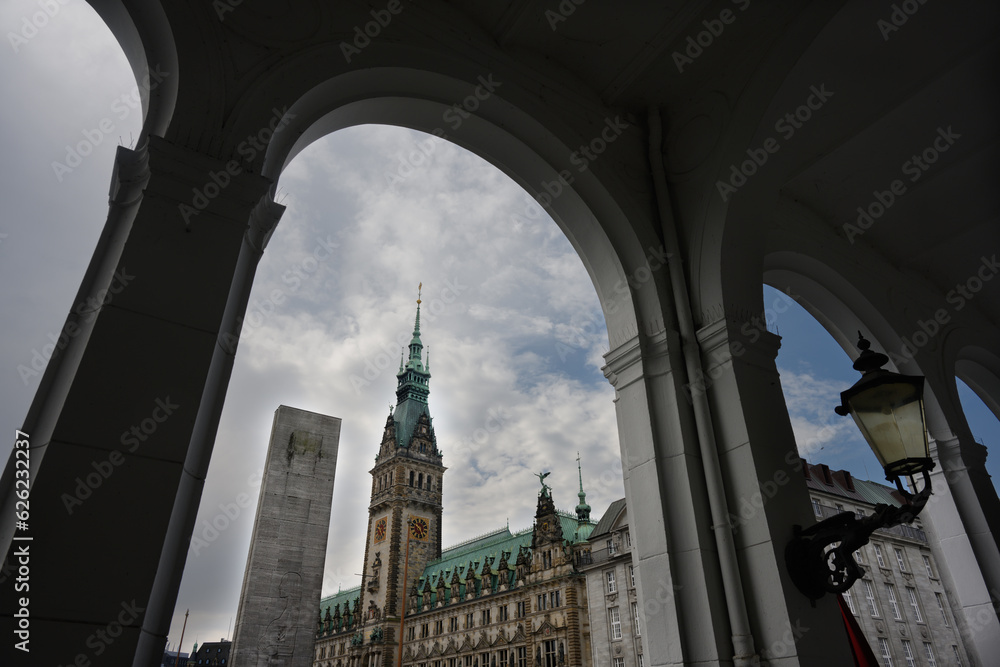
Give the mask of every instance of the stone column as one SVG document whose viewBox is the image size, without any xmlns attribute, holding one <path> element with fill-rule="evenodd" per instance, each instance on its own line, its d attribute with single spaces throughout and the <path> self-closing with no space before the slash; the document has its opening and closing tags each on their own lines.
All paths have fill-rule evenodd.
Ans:
<svg viewBox="0 0 1000 667">
<path fill-rule="evenodd" d="M 813 604 L 790 582 L 783 553 L 797 523 L 804 527 L 815 523 L 775 363 L 781 338 L 766 331 L 721 319 L 698 330 L 706 378 L 697 389 L 708 392 L 741 574 L 756 650 L 772 665 L 792 665 L 851 664 L 849 646 L 835 598 L 828 595 Z"/>
<path fill-rule="evenodd" d="M 80 292 L 84 307 L 74 310 L 66 324 L 82 318 L 86 325 L 46 373 L 24 427 L 36 451 L 31 493 L 30 556 L 31 661 L 36 664 L 81 664 L 99 659 L 109 664 L 132 665 L 157 576 L 164 570 L 181 569 L 191 529 L 167 533 L 175 503 L 188 503 L 195 512 L 200 496 L 200 484 L 178 497 L 192 440 L 199 441 L 201 461 L 209 457 L 218 420 L 204 418 L 205 410 L 218 410 L 224 390 L 212 392 L 223 366 L 213 365 L 250 212 L 267 192 L 270 182 L 253 174 L 237 174 L 193 215 L 185 215 L 182 205 L 194 206 L 193 189 L 205 192 L 212 172 L 225 171 L 225 164 L 154 137 L 143 151 L 120 151 L 112 189 L 113 201 L 106 230 Z M 14 595 L 0 596 L 0 614 L 9 628 L 15 608 Z M 1 643 L 0 664 L 18 664 L 25 655 L 12 653 L 12 642 Z M 176 588 L 158 601 L 156 612 L 169 615 L 176 597 Z M 181 561 L 161 562 L 163 552 L 180 551 Z M 148 175 L 132 165 L 148 161 Z M 214 399 L 204 404 L 207 391 Z"/>
<path fill-rule="evenodd" d="M 236 620 L 231 662 L 234 667 L 266 667 L 275 663 L 287 667 L 310 667 L 314 660 L 316 615 L 319 608 L 341 423 L 340 419 L 280 405 L 275 415 Z"/>
<path fill-rule="evenodd" d="M 668 346 L 680 349 L 676 334 L 661 332 L 650 337 L 641 345 L 638 336 L 606 354 L 605 374 L 616 390 L 615 402 L 630 526 L 636 542 L 634 554 L 637 568 L 637 597 L 646 625 L 642 638 L 645 659 L 650 666 L 693 664 L 715 665 L 731 660 L 732 645 L 705 495 L 705 483 L 692 424 L 682 408 L 683 387 L 668 352 Z"/>
<path fill-rule="evenodd" d="M 929 542 L 941 576 L 949 592 L 949 600 L 967 651 L 983 665 L 990 664 L 1000 653 L 1000 628 L 995 605 L 1000 593 L 988 577 L 990 573 L 989 562 L 984 563 L 979 552 L 995 551 L 995 542 L 977 499 L 970 472 L 965 463 L 959 438 L 933 441 L 931 455 L 940 463 L 931 474 L 933 493 L 920 517 L 930 537 Z M 984 463 L 984 452 L 979 458 Z"/>
</svg>

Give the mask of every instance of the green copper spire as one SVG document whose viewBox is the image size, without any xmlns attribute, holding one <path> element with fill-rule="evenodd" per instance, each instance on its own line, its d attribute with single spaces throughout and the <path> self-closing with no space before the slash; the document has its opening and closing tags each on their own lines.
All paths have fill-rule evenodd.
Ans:
<svg viewBox="0 0 1000 667">
<path fill-rule="evenodd" d="M 579 489 L 578 496 L 580 500 L 579 504 L 576 507 L 577 516 L 579 521 L 589 521 L 590 519 L 591 508 L 586 502 L 586 494 L 583 488 L 582 481 L 582 472 L 580 455 L 578 451 L 577 461 L 578 463 Z"/>
<path fill-rule="evenodd" d="M 423 363 L 422 354 L 423 345 L 420 339 L 420 311 L 422 283 L 418 287 L 417 308 L 412 339 L 409 345 L 410 355 L 404 366 L 402 358 L 398 377 L 396 409 L 393 417 L 397 424 L 397 444 L 402 447 L 408 446 L 418 420 L 421 414 L 429 414 L 427 405 L 429 390 L 430 373 Z"/>
</svg>

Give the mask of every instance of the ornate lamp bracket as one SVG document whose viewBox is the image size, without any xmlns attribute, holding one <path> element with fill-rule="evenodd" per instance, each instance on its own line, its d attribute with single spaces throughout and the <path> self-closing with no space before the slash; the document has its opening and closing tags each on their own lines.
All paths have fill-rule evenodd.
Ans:
<svg viewBox="0 0 1000 667">
<path fill-rule="evenodd" d="M 911 522 L 923 508 L 931 494 L 929 471 L 924 470 L 924 488 L 917 494 L 906 493 L 897 480 L 897 487 L 907 501 L 899 507 L 877 503 L 874 513 L 859 519 L 854 513 L 845 512 L 829 518 L 805 529 L 794 525 L 794 537 L 785 548 L 786 567 L 793 582 L 800 591 L 814 602 L 826 593 L 838 594 L 848 590 L 865 572 L 853 556 L 854 552 L 869 542 L 870 535 L 877 530 Z"/>
</svg>

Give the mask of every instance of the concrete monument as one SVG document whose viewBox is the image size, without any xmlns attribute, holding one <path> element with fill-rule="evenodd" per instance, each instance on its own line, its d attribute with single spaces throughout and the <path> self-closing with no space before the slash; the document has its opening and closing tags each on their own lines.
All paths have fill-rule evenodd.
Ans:
<svg viewBox="0 0 1000 667">
<path fill-rule="evenodd" d="M 340 419 L 280 405 L 275 414 L 255 522 L 239 604 L 231 662 L 236 667 L 309 667 L 313 661 L 314 634 L 312 630 L 320 598 L 341 423 Z"/>
</svg>

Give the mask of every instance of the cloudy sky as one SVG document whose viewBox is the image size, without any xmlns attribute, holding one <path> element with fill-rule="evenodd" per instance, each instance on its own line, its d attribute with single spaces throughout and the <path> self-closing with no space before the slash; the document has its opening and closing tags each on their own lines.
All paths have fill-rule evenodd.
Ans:
<svg viewBox="0 0 1000 667">
<path fill-rule="evenodd" d="M 405 129 L 369 125 L 339 132 L 309 146 L 282 175 L 278 200 L 288 208 L 261 262 L 218 436 L 195 536 L 209 543 L 190 552 L 169 640 L 176 645 L 185 608 L 191 610 L 183 647 L 230 636 L 253 522 L 253 506 L 216 537 L 203 527 L 242 492 L 255 498 L 274 411 L 280 403 L 343 418 L 324 594 L 358 584 L 372 463 L 395 387 L 400 347 L 412 330 L 417 284 L 423 282 L 422 339 L 431 352 L 430 408 L 447 467 L 443 541 L 449 545 L 506 524 L 515 530 L 531 526 L 536 471 L 549 469 L 556 505 L 570 510 L 576 502 L 576 455 L 580 452 L 588 500 L 597 515 L 623 493 L 611 388 L 600 371 L 607 342 L 598 299 L 580 260 L 551 219 L 541 217 L 516 226 L 509 221 L 532 205 L 530 198 L 498 170 L 457 146 Z M 0 223 L 0 300 L 5 318 L 0 347 L 0 426 L 8 432 L 21 425 L 38 384 L 32 362 L 63 324 L 105 219 L 108 184 L 116 146 L 131 146 L 141 124 L 130 69 L 109 32 L 83 0 L 68 0 L 38 31 L 25 27 L 39 5 L 23 0 L 0 4 L 0 24 L 8 37 L 0 63 L 0 148 L 4 157 L 0 185 L 6 212 Z M 765 303 L 784 342 L 779 365 L 799 448 L 812 459 L 879 480 L 877 463 L 850 422 L 832 414 L 840 391 L 857 379 L 848 359 L 818 324 L 781 293 L 765 291 Z M 974 429 L 989 445 L 997 439 L 997 421 L 974 400 Z M 89 134 L 96 147 L 70 172 L 52 167 Z M 388 177 L 409 154 L 422 164 L 408 178 L 390 184 Z M 312 261 L 319 245 L 334 248 L 323 262 Z M 275 289 L 282 293 L 281 305 L 267 303 Z"/>
</svg>

